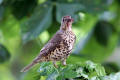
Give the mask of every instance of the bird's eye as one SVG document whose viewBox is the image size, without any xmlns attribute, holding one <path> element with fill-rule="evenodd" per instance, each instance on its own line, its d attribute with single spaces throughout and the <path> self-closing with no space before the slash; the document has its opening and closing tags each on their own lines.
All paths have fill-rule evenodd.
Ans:
<svg viewBox="0 0 120 80">
<path fill-rule="evenodd" d="M 64 21 L 67 21 L 67 19 L 64 19 Z"/>
<path fill-rule="evenodd" d="M 69 19 L 66 21 L 70 22 L 72 20 Z"/>
</svg>

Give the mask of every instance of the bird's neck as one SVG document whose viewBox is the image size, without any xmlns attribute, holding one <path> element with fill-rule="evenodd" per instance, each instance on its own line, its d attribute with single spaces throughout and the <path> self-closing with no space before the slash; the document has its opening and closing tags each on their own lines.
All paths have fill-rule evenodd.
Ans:
<svg viewBox="0 0 120 80">
<path fill-rule="evenodd" d="M 67 26 L 65 25 L 61 25 L 60 30 L 65 31 L 72 31 L 72 27 L 71 29 L 72 25 Z"/>
<path fill-rule="evenodd" d="M 71 30 L 68 30 L 60 29 L 60 32 L 63 33 L 67 33 L 72 32 L 72 28 Z"/>
</svg>

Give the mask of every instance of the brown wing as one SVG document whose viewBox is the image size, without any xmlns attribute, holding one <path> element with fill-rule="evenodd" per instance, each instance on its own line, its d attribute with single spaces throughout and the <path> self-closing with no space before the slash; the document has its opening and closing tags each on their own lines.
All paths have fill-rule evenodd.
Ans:
<svg viewBox="0 0 120 80">
<path fill-rule="evenodd" d="M 42 48 L 40 52 L 40 56 L 48 56 L 46 55 L 50 54 L 51 51 L 53 51 L 58 47 L 60 47 L 60 42 L 64 41 L 63 40 L 62 35 L 61 37 L 62 33 L 61 35 L 59 32 L 57 33 L 52 37 L 54 38 L 50 38 L 52 39 Z"/>
<path fill-rule="evenodd" d="M 39 62 L 43 62 L 39 60 L 42 59 L 40 58 L 47 56 L 49 54 L 51 54 L 49 53 L 55 49 L 55 48 L 61 46 L 59 45 L 62 40 L 63 42 L 63 40 L 60 33 L 58 31 L 53 37 L 41 50 L 39 56 L 36 57 L 31 64 L 30 64 L 21 70 L 21 72 L 26 72 L 27 71 L 33 66 Z"/>
</svg>

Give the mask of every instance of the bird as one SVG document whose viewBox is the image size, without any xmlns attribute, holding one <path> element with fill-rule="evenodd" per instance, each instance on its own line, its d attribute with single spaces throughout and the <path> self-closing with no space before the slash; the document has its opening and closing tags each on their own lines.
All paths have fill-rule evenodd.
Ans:
<svg viewBox="0 0 120 80">
<path fill-rule="evenodd" d="M 31 64 L 28 65 L 21 70 L 21 72 L 25 72 L 32 68 L 35 64 L 39 63 L 44 62 L 52 61 L 54 66 L 57 68 L 58 68 L 58 65 L 55 63 L 58 61 L 60 61 L 62 65 L 66 66 L 64 65 L 66 65 L 66 60 L 72 51 L 73 48 L 76 40 L 76 35 L 73 33 L 72 28 L 72 24 L 74 21 L 72 17 L 68 15 L 67 16 L 63 16 L 61 22 L 60 28 L 56 33 L 48 42 L 40 51 L 39 55 L 33 60 Z"/>
</svg>

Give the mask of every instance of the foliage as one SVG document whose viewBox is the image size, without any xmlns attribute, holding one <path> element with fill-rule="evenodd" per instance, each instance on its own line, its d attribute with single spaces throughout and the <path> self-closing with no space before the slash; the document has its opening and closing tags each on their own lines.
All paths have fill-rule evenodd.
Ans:
<svg viewBox="0 0 120 80">
<path fill-rule="evenodd" d="M 4 46 L 0 44 L 0 63 L 5 61 L 9 59 L 10 58 L 10 54 Z"/>
<path fill-rule="evenodd" d="M 104 80 L 120 80 L 120 75 L 119 77 L 120 73 L 119 71 L 118 73 L 112 74 L 108 76 L 105 76 L 100 79 Z"/>
<path fill-rule="evenodd" d="M 112 34 L 113 30 L 111 29 L 113 28 L 111 24 L 104 21 L 99 21 L 96 25 L 95 32 L 95 36 L 98 42 L 103 45 L 106 46 L 107 46 L 108 42 L 109 39 Z"/>
<path fill-rule="evenodd" d="M 74 21 L 78 21 L 78 18 L 77 20 L 80 11 L 81 12 L 95 12 L 99 13 L 99 11 L 104 11 L 105 7 L 106 7 L 105 2 L 99 0 L 100 5 L 101 3 L 102 5 L 101 6 L 97 5 L 97 3 L 98 1 L 94 0 L 93 3 L 94 1 L 93 5 L 87 4 L 86 2 L 82 1 L 78 2 L 80 1 L 75 2 L 77 1 L 72 1 L 69 3 L 65 3 L 65 5 L 63 0 L 63 2 L 59 1 L 59 0 L 54 3 L 55 2 L 50 1 L 46 1 L 45 3 L 37 5 L 37 0 L 32 1 L 32 0 L 27 3 L 29 1 L 27 0 L 18 1 L 14 0 L 11 2 L 8 0 L 6 0 L 2 2 L 3 4 L 1 5 L 6 6 L 10 6 L 12 14 L 18 19 L 20 19 L 24 17 L 25 16 L 26 16 L 30 15 L 29 19 L 22 24 L 24 25 L 21 25 L 22 37 L 24 42 L 28 42 L 27 41 L 35 39 L 41 32 L 49 27 L 52 22 L 52 12 L 55 11 L 55 10 L 52 10 L 52 6 L 53 7 L 56 7 L 54 8 L 53 9 L 56 9 L 56 15 L 56 19 L 59 23 L 61 20 L 62 16 L 69 15 L 70 15 L 76 20 Z M 68 2 L 70 1 L 65 0 Z M 18 7 L 19 9 L 17 12 Z M 102 4 L 103 2 L 105 4 Z M 32 14 L 30 13 L 33 12 Z M 34 8 L 34 12 L 33 10 Z M 25 4 L 22 4 L 23 3 Z M 55 3 L 55 6 L 54 5 Z M 87 5 L 89 6 L 86 6 Z M 23 7 L 20 7 L 21 6 Z M 65 7 L 67 8 L 64 8 Z M 48 24 L 45 24 L 46 23 Z"/>
<path fill-rule="evenodd" d="M 71 80 L 69 79 L 76 80 L 119 80 L 120 78 L 120 72 L 112 74 L 111 74 L 107 76 L 105 72 L 104 67 L 103 67 L 99 64 L 94 63 L 90 61 L 84 61 L 86 62 L 82 62 L 82 64 L 68 64 L 67 66 L 63 66 L 58 68 L 56 68 L 49 62 L 42 63 L 37 73 L 38 74 L 40 75 L 36 75 L 36 73 L 33 72 L 35 71 L 30 71 L 30 73 L 26 75 L 29 76 L 32 74 L 34 74 L 30 77 L 29 78 L 34 80 L 34 79 L 38 80 L 42 80 L 43 78 L 44 77 L 45 77 L 44 80 L 67 80 L 65 79 Z M 23 79 L 26 80 L 30 80 L 28 79 Z M 33 77 L 35 75 L 37 76 Z"/>
<path fill-rule="evenodd" d="M 114 63 L 117 65 L 113 66 L 111 62 L 109 65 L 102 65 L 106 68 L 106 73 L 104 69 L 100 64 L 104 63 L 113 52 L 120 44 L 120 9 L 119 4 L 120 6 L 120 0 L 0 0 L 0 80 L 13 80 L 32 80 L 31 76 L 32 78 L 33 76 L 33 80 L 56 79 L 60 80 L 61 79 L 73 79 L 77 80 L 80 78 L 84 79 L 97 80 L 112 80 L 112 77 L 115 77 L 119 79 L 119 73 L 120 68 L 119 68 L 118 64 Z M 73 17 L 74 18 L 74 22 L 72 28 L 73 32 L 75 33 L 77 38 L 75 46 L 71 56 L 67 59 L 69 64 L 65 67 L 61 67 L 61 64 L 58 69 L 54 68 L 52 64 L 50 63 L 42 63 L 40 67 L 39 71 L 33 69 L 32 73 L 31 75 L 31 71 L 27 73 L 19 73 L 20 70 L 24 65 L 29 63 L 38 54 L 40 50 L 47 42 L 59 28 L 61 19 L 64 15 L 69 15 Z M 98 63 L 98 64 L 92 62 L 86 60 L 91 60 Z M 114 72 L 118 72 L 118 73 L 110 74 L 113 73 Z M 10 77 L 6 77 L 7 74 Z M 104 74 L 109 74 L 111 75 L 106 75 Z M 117 57 L 113 58 L 114 59 Z"/>
<path fill-rule="evenodd" d="M 44 30 L 48 28 L 52 21 L 52 13 L 51 15 L 52 10 L 52 6 L 49 2 L 48 4 L 45 4 L 37 6 L 35 10 L 34 11 L 34 12 L 27 22 L 24 23 L 21 27 L 22 34 L 23 38 L 23 41 L 26 42 L 29 40 L 33 40 L 34 38 L 38 37 L 39 34 Z"/>
<path fill-rule="evenodd" d="M 56 68 L 49 62 L 42 63 L 38 71 L 38 73 L 41 75 L 38 75 L 41 80 L 42 76 L 45 76 L 46 78 L 46 80 L 60 80 L 69 79 L 73 79 L 78 80 L 78 79 L 82 80 L 86 80 L 90 79 L 95 76 L 99 77 L 101 76 L 105 76 L 106 74 L 104 69 L 100 64 L 96 64 L 90 61 L 86 61 L 86 62 L 81 63 L 83 64 L 73 64 L 75 65 L 71 64 L 68 64 L 67 66 Z M 30 75 L 29 73 L 28 77 Z M 33 73 L 32 71 L 31 73 Z M 32 79 L 32 76 L 31 77 Z"/>
</svg>

